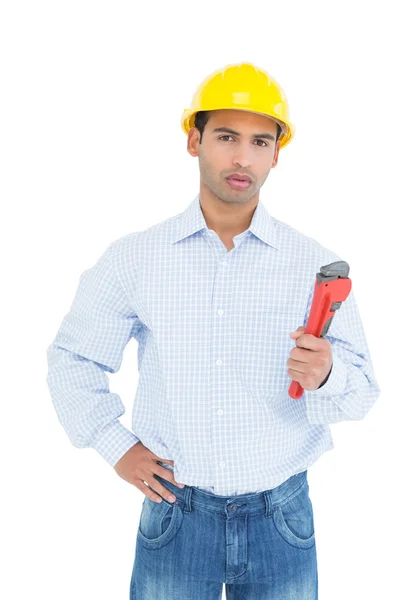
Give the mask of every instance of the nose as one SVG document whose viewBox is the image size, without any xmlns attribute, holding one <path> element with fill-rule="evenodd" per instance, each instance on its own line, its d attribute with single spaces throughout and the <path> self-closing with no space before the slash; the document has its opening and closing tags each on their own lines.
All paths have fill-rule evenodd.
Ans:
<svg viewBox="0 0 400 600">
<path fill-rule="evenodd" d="M 251 160 L 246 156 L 244 151 L 243 151 L 239 154 L 238 152 L 237 156 L 233 159 L 233 164 L 240 169 L 246 168 L 244 169 L 250 168 L 251 164 Z"/>
</svg>

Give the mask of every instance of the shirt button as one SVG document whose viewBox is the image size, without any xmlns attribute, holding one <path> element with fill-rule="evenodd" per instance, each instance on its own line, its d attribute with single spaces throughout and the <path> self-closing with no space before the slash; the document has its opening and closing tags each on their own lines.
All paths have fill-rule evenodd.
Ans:
<svg viewBox="0 0 400 600">
<path fill-rule="evenodd" d="M 225 260 L 223 260 L 222 263 L 223 266 L 226 266 L 227 265 L 227 261 Z"/>
<path fill-rule="evenodd" d="M 219 463 L 221 467 L 224 467 L 225 465 L 225 461 L 220 461 L 220 463 Z"/>
<path fill-rule="evenodd" d="M 222 362 L 224 362 L 220 359 L 219 358 L 216 362 L 217 365 L 222 365 Z"/>
<path fill-rule="evenodd" d="M 223 413 L 223 409 L 218 409 L 217 412 L 218 415 L 222 415 Z"/>
<path fill-rule="evenodd" d="M 224 311 L 223 309 L 220 309 L 217 311 L 218 315 L 223 315 Z"/>
</svg>

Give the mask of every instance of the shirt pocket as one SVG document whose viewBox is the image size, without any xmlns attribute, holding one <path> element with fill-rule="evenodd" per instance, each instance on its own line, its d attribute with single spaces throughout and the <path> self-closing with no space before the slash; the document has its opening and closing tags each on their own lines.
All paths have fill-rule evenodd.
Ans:
<svg viewBox="0 0 400 600">
<path fill-rule="evenodd" d="M 233 366 L 242 384 L 248 393 L 256 399 L 263 402 L 273 403 L 284 396 L 288 396 L 288 390 L 292 380 L 288 375 L 288 367 L 287 362 L 290 357 L 291 350 L 296 347 L 296 342 L 289 335 L 304 323 L 304 316 L 288 307 L 246 311 L 236 315 L 235 326 L 236 330 L 233 358 Z"/>
</svg>

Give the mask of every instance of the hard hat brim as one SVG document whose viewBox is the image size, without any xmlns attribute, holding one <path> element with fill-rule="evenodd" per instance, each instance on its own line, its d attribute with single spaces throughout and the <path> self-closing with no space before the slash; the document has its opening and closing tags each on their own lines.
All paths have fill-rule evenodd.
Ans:
<svg viewBox="0 0 400 600">
<path fill-rule="evenodd" d="M 254 111 L 244 107 L 239 107 L 235 106 L 234 108 L 228 106 L 227 109 L 242 110 L 267 117 L 278 123 L 282 129 L 281 137 L 279 138 L 280 148 L 285 146 L 293 139 L 295 132 L 295 127 L 290 121 L 283 121 L 271 115 L 261 112 Z M 184 110 L 181 119 L 181 126 L 185 134 L 188 135 L 190 129 L 194 127 L 195 114 L 199 111 L 188 108 Z M 209 109 L 203 108 L 201 110 L 220 110 L 223 108 L 215 109 Z"/>
</svg>

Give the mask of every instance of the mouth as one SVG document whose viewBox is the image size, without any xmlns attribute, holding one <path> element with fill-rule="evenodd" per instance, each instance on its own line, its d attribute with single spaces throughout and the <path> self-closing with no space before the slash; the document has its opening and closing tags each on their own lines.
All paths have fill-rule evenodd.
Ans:
<svg viewBox="0 0 400 600">
<path fill-rule="evenodd" d="M 242 179 L 244 180 L 234 178 L 230 177 L 232 178 L 226 178 L 227 183 L 233 188 L 239 190 L 245 190 L 249 188 L 251 186 L 252 182 L 248 179 Z"/>
</svg>

